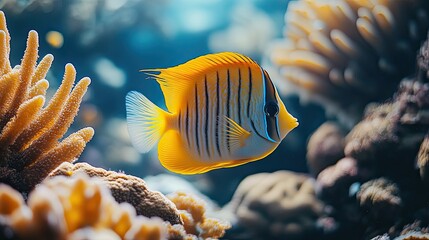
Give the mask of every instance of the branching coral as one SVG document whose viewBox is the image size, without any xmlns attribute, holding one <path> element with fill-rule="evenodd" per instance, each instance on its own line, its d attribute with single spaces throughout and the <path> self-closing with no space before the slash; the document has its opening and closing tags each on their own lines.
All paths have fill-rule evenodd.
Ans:
<svg viewBox="0 0 429 240">
<path fill-rule="evenodd" d="M 38 33 L 30 30 L 27 41 L 27 46 L 21 64 L 13 68 L 9 62 L 10 38 L 6 25 L 4 13 L 0 11 L 0 142 L 0 182 L 6 183 L 23 192 L 28 192 L 62 162 L 70 162 L 80 155 L 88 141 L 90 141 L 94 133 L 93 128 L 84 128 L 70 135 L 62 141 L 58 142 L 67 131 L 77 113 L 80 104 L 90 82 L 90 78 L 82 78 L 71 92 L 76 75 L 73 65 L 67 63 L 62 84 L 48 104 L 44 108 L 45 94 L 49 84 L 45 77 L 53 60 L 53 55 L 46 55 L 37 66 L 38 50 Z"/>
<path fill-rule="evenodd" d="M 428 28 L 429 8 L 429 2 L 425 0 L 397 0 L 393 1 L 377 0 L 302 0 L 290 3 L 285 16 L 286 28 L 284 32 L 286 40 L 274 46 L 271 55 L 271 60 L 281 68 L 281 72 L 286 80 L 277 84 L 283 85 L 291 82 L 299 87 L 303 96 L 311 97 L 325 104 L 326 110 L 337 114 L 342 113 L 340 117 L 358 120 L 366 103 L 373 101 L 382 101 L 391 96 L 400 80 L 414 71 L 415 53 L 426 36 Z"/>
<path fill-rule="evenodd" d="M 243 226 L 253 239 L 257 239 L 263 237 L 273 239 L 309 239 L 314 236 L 319 230 L 317 224 L 318 218 L 323 214 L 324 204 L 315 197 L 314 181 L 306 175 L 293 173 L 288 171 L 278 171 L 273 173 L 262 173 L 249 176 L 241 182 L 227 208 L 235 213 L 237 217 L 237 225 Z"/>
<path fill-rule="evenodd" d="M 168 221 L 172 224 L 176 224 L 181 223 L 179 212 L 177 211 L 175 207 L 165 196 L 158 192 L 151 191 L 147 188 L 146 184 L 142 179 L 129 175 L 119 173 L 112 171 L 107 171 L 101 168 L 96 168 L 86 163 L 78 163 L 74 165 L 69 163 L 62 163 L 56 170 L 52 172 L 50 176 L 62 175 L 65 176 L 71 176 L 82 171 L 92 177 L 95 176 L 101 179 L 109 188 L 116 201 L 129 203 L 135 207 L 137 214 L 146 216 L 147 217 L 152 217 L 156 216 Z"/>
<path fill-rule="evenodd" d="M 102 236 L 106 239 L 159 239 L 167 233 L 167 224 L 158 219 L 151 219 L 141 216 L 137 217 L 134 209 L 127 203 L 117 204 L 105 186 L 81 173 L 71 178 L 60 176 L 50 179 L 37 187 L 29 196 L 27 207 L 19 193 L 5 185 L 1 185 L 0 196 L 5 204 L 0 213 L 0 218 L 14 230 L 20 239 L 95 239 Z M 153 238 L 147 236 L 158 236 Z"/>
<path fill-rule="evenodd" d="M 180 211 L 182 216 L 192 216 L 196 225 L 192 225 L 185 220 L 185 226 L 178 224 L 173 225 L 169 222 L 157 217 L 149 218 L 141 215 L 137 216 L 135 209 L 129 203 L 117 203 L 112 196 L 104 181 L 98 178 L 90 178 L 86 173 L 78 172 L 69 177 L 56 176 L 46 180 L 32 191 L 28 198 L 28 205 L 26 205 L 20 193 L 8 186 L 0 183 L 0 199 L 2 203 L 0 207 L 0 225 L 9 228 L 9 234 L 0 231 L 0 239 L 114 239 L 137 240 L 186 239 L 196 239 L 200 238 L 209 239 L 222 237 L 229 224 L 223 223 L 218 220 L 205 217 L 203 204 L 197 200 L 185 194 L 178 194 L 170 197 L 180 207 L 185 209 Z"/>
<path fill-rule="evenodd" d="M 200 199 L 195 196 L 193 196 L 180 192 L 168 195 L 168 197 L 176 206 L 180 210 L 181 216 L 184 222 L 184 228 L 188 234 L 192 234 L 204 239 L 211 238 L 219 238 L 224 235 L 226 230 L 230 228 L 230 224 L 226 222 L 223 222 L 217 219 L 213 218 L 206 217 L 205 211 L 206 211 L 205 203 Z"/>
</svg>

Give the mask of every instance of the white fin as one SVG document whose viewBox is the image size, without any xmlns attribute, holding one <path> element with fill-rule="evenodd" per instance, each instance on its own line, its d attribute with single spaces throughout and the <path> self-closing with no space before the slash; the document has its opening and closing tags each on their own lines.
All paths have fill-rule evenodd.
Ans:
<svg viewBox="0 0 429 240">
<path fill-rule="evenodd" d="M 149 152 L 160 139 L 165 131 L 166 125 L 166 118 L 167 112 L 166 112 L 158 107 L 140 93 L 135 91 L 130 91 L 126 97 L 126 104 L 127 120 L 128 130 L 132 143 L 140 152 L 145 153 Z"/>
</svg>

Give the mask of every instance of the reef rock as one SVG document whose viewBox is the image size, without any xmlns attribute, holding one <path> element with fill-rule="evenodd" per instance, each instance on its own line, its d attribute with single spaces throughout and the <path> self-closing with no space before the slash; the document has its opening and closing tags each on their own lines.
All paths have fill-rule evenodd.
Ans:
<svg viewBox="0 0 429 240">
<path fill-rule="evenodd" d="M 344 157 L 345 138 L 346 132 L 337 124 L 333 122 L 326 122 L 319 127 L 312 135 L 308 142 L 306 159 L 307 157 L 307 164 L 311 173 L 316 177 L 323 169 L 336 163 L 340 159 Z"/>
</svg>

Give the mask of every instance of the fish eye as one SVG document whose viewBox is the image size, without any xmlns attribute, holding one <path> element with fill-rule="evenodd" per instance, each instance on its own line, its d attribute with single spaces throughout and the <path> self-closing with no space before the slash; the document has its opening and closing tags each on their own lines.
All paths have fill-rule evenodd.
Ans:
<svg viewBox="0 0 429 240">
<path fill-rule="evenodd" d="M 269 102 L 265 105 L 264 110 L 265 114 L 269 117 L 273 117 L 277 116 L 278 112 L 279 112 L 279 108 L 277 104 L 273 102 Z"/>
</svg>

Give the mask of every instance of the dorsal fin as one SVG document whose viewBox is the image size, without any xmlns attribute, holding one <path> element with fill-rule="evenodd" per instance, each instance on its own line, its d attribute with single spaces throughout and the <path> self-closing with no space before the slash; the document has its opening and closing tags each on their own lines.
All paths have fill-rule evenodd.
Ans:
<svg viewBox="0 0 429 240">
<path fill-rule="evenodd" d="M 229 67 L 235 65 L 251 65 L 258 66 L 257 63 L 248 57 L 237 53 L 227 52 L 223 52 L 223 53 L 209 54 L 195 58 L 183 64 L 174 67 L 163 69 L 152 69 L 140 70 L 145 72 L 159 83 L 164 94 L 166 105 L 170 113 L 176 113 L 180 107 L 181 101 L 188 93 L 188 90 L 194 85 L 195 81 L 203 80 L 206 73 L 216 68 Z M 158 73 L 152 73 L 154 72 L 160 72 Z"/>
</svg>

